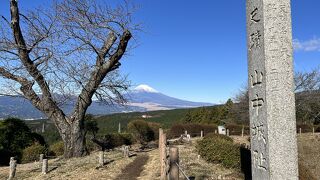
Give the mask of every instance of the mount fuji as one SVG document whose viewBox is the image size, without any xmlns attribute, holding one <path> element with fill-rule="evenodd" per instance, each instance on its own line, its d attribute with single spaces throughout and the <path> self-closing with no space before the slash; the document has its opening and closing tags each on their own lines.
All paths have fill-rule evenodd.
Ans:
<svg viewBox="0 0 320 180">
<path fill-rule="evenodd" d="M 205 106 L 210 106 L 214 105 L 210 103 L 199 102 L 195 102 L 183 100 L 165 95 L 151 87 L 147 85 L 143 84 L 142 84 L 133 89 L 133 91 L 125 95 L 126 99 L 127 98 L 130 105 L 135 106 L 146 108 L 148 110 L 164 110 L 168 109 L 185 108 L 189 108 Z"/>
<path fill-rule="evenodd" d="M 214 105 L 209 103 L 204 103 L 194 102 L 182 100 L 165 95 L 159 92 L 151 87 L 147 85 L 139 85 L 128 93 L 124 95 L 128 102 L 126 105 L 120 105 L 116 104 L 112 105 L 108 105 L 94 101 L 92 103 L 90 107 L 88 108 L 87 113 L 98 115 L 102 115 L 115 113 L 128 112 L 141 112 L 159 110 L 165 110 L 181 108 L 190 108 L 204 106 L 209 106 Z M 23 119 L 36 119 L 47 118 L 44 114 L 38 110 L 27 100 L 21 97 L 0 96 L 0 119 L 11 117 L 15 117 Z M 72 112 L 76 97 L 75 97 L 69 102 L 60 108 L 67 114 Z"/>
</svg>

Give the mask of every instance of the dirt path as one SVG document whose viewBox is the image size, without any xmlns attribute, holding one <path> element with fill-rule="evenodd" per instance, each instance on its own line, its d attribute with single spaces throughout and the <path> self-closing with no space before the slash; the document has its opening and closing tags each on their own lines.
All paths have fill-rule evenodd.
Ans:
<svg viewBox="0 0 320 180">
<path fill-rule="evenodd" d="M 148 160 L 149 156 L 146 154 L 139 154 L 134 161 L 129 164 L 123 169 L 121 174 L 115 179 L 118 180 L 136 180 L 139 176 L 143 170 L 144 165 L 145 165 Z"/>
</svg>

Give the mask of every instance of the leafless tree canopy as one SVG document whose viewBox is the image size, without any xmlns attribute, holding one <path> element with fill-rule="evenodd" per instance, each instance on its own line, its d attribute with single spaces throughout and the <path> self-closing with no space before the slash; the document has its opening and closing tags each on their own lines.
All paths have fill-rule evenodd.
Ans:
<svg viewBox="0 0 320 180">
<path fill-rule="evenodd" d="M 17 0 L 10 0 L 10 17 L 2 17 L 0 24 L 0 82 L 1 94 L 8 95 L 21 95 L 32 102 L 34 106 L 43 112 L 56 123 L 60 134 L 68 136 L 65 129 L 75 122 L 79 122 L 75 126 L 81 127 L 83 117 L 94 96 L 98 99 L 110 102 L 124 102 L 122 94 L 129 86 L 128 80 L 119 73 L 120 60 L 128 49 L 128 43 L 133 34 L 139 27 L 132 23 L 131 16 L 134 8 L 127 2 L 117 6 L 108 6 L 104 1 L 82 0 L 65 0 L 54 2 L 51 7 L 35 9 L 28 12 L 20 12 Z M 74 110 L 70 115 L 66 116 L 58 106 L 67 99 L 61 99 L 61 94 L 66 98 L 74 95 L 78 96 Z"/>
<path fill-rule="evenodd" d="M 315 68 L 309 72 L 297 72 L 296 71 L 294 81 L 295 79 L 295 90 L 296 92 L 309 91 L 320 90 L 320 70 L 319 68 Z"/>
<path fill-rule="evenodd" d="M 296 110 L 297 120 L 301 122 L 315 123 L 320 123 L 320 108 L 319 110 L 320 104 L 320 68 L 315 68 L 308 72 L 296 72 L 294 80 L 295 80 L 296 103 Z M 238 118 L 243 121 L 249 121 L 249 114 L 248 110 L 249 104 L 248 88 L 249 87 L 245 86 L 239 90 L 234 99 L 236 103 L 234 106 L 234 110 L 237 114 Z"/>
<path fill-rule="evenodd" d="M 20 87 L 23 84 L 29 84 L 36 95 L 43 94 L 51 94 L 53 99 L 57 102 L 61 101 L 61 95 L 58 100 L 53 94 L 65 95 L 66 97 L 94 90 L 94 94 L 98 99 L 110 102 L 117 101 L 123 101 L 121 94 L 122 91 L 127 89 L 129 84 L 126 78 L 120 75 L 117 69 L 120 65 L 119 61 L 112 62 L 112 59 L 122 54 L 119 46 L 121 39 L 123 47 L 125 42 L 138 27 L 131 22 L 131 12 L 129 8 L 129 4 L 115 8 L 102 4 L 97 4 L 96 1 L 85 0 L 67 0 L 59 3 L 55 2 L 51 8 L 34 10 L 24 13 L 18 12 L 18 7 L 11 6 L 11 10 L 12 19 L 2 16 L 0 30 L 0 64 L 1 76 L 7 80 L 1 80 L 1 93 L 8 95 L 24 95 Z M 97 87 L 89 87 L 90 82 L 95 81 L 99 70 L 107 71 L 103 80 Z M 28 56 L 25 61 L 22 60 L 21 55 Z M 13 0 L 10 4 L 17 4 Z M 18 13 L 16 17 L 14 13 Z"/>
</svg>

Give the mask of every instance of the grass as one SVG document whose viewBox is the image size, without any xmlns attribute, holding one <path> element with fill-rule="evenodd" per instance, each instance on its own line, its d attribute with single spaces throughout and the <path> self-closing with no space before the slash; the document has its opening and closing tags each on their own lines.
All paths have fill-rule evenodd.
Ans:
<svg viewBox="0 0 320 180">
<path fill-rule="evenodd" d="M 209 163 L 200 157 L 201 158 L 198 158 L 198 154 L 196 148 L 195 149 L 196 139 L 194 139 L 191 145 L 178 145 L 179 149 L 180 165 L 187 175 L 195 177 L 197 180 L 204 179 L 235 179 L 233 180 L 243 179 L 243 177 L 241 173 L 233 169 L 228 169 L 218 164 Z M 183 179 L 182 175 L 180 179 Z"/>
<path fill-rule="evenodd" d="M 135 157 L 132 157 L 128 159 L 122 157 L 122 153 L 118 151 L 113 151 L 105 153 L 107 160 L 115 160 L 100 169 L 96 169 L 98 158 L 98 153 L 96 152 L 88 156 L 80 158 L 74 158 L 66 160 L 62 159 L 53 159 L 49 161 L 49 170 L 53 171 L 45 175 L 41 174 L 40 164 L 38 162 L 25 164 L 18 164 L 17 169 L 17 179 L 37 180 L 44 179 L 90 179 L 94 180 L 99 179 L 113 179 L 117 177 L 128 164 L 134 161 Z M 219 164 L 208 163 L 203 159 L 198 157 L 198 154 L 195 148 L 197 138 L 193 138 L 191 144 L 178 145 L 180 161 L 180 165 L 184 172 L 189 176 L 194 176 L 197 180 L 204 179 L 242 179 L 244 178 L 240 171 L 241 170 L 228 169 Z M 298 135 L 299 158 L 299 164 L 300 180 L 316 180 L 316 177 L 320 177 L 320 134 L 313 135 L 311 133 L 307 134 Z M 155 179 L 155 180 L 159 179 L 159 153 L 158 148 L 147 153 L 149 157 L 148 161 L 140 175 L 139 180 Z M 7 167 L 0 167 L 0 179 L 6 179 L 8 174 L 9 168 Z M 235 143 L 248 143 L 247 138 L 248 137 L 232 136 Z M 58 168 L 52 170 L 55 166 Z M 181 179 L 183 179 L 181 172 Z"/>
<path fill-rule="evenodd" d="M 105 156 L 107 161 L 114 160 L 110 163 L 101 168 L 97 169 L 98 159 L 98 153 L 96 152 L 90 155 L 85 157 L 68 159 L 69 160 L 61 159 L 55 159 L 49 160 L 49 173 L 45 175 L 41 174 L 41 171 L 39 162 L 24 164 L 18 164 L 17 168 L 16 177 L 15 179 L 38 180 L 48 179 L 53 180 L 58 180 L 62 179 L 69 180 L 73 179 L 82 180 L 113 179 L 119 175 L 120 175 L 123 168 L 134 160 L 137 157 L 125 158 L 122 157 L 122 152 L 116 151 L 109 152 L 105 152 Z M 9 168 L 7 167 L 0 167 L 0 179 L 6 179 L 8 174 Z"/>
<path fill-rule="evenodd" d="M 304 133 L 306 134 L 299 135 L 298 138 L 298 145 L 299 165 L 299 171 L 301 178 L 299 179 L 304 180 L 309 180 L 318 179 L 315 177 L 320 177 L 320 153 L 319 155 L 320 149 L 320 134 L 312 135 L 312 133 Z"/>
</svg>

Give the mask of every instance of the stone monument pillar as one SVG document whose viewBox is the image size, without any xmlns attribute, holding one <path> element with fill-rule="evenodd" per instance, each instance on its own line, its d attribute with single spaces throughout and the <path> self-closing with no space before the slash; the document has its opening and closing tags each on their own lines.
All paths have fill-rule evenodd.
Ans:
<svg viewBox="0 0 320 180">
<path fill-rule="evenodd" d="M 292 50 L 292 37 L 290 0 L 246 0 L 247 22 L 248 63 L 249 79 L 248 83 L 249 89 L 250 132 L 251 136 L 252 178 L 256 180 L 272 179 L 277 180 L 298 180 L 298 164 L 296 132 L 295 105 L 293 73 Z"/>
</svg>

